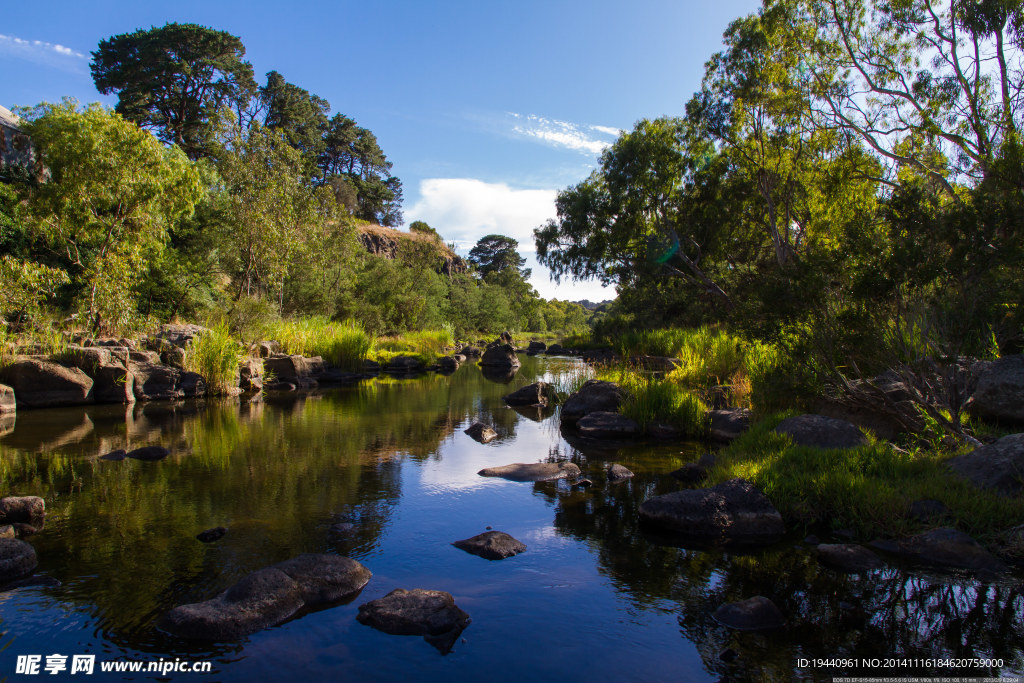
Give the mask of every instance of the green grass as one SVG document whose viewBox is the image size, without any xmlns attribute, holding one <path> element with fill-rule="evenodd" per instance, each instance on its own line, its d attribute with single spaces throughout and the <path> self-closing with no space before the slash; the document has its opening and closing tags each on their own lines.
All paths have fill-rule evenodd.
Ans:
<svg viewBox="0 0 1024 683">
<path fill-rule="evenodd" d="M 701 436 L 706 433 L 708 424 L 707 409 L 700 398 L 686 387 L 668 377 L 662 378 L 624 368 L 614 370 L 606 370 L 599 373 L 599 378 L 615 382 L 623 389 L 626 397 L 620 409 L 621 413 L 633 419 L 645 430 L 654 423 L 666 424 L 680 429 L 689 436 Z"/>
<path fill-rule="evenodd" d="M 238 366 L 243 354 L 241 344 L 231 336 L 226 322 L 222 322 L 211 327 L 209 332 L 196 336 L 185 350 L 184 369 L 201 374 L 206 381 L 207 393 L 211 395 L 223 395 L 238 386 Z"/>
<path fill-rule="evenodd" d="M 738 476 L 751 481 L 770 499 L 789 524 L 825 524 L 834 529 L 851 528 L 861 539 L 912 534 L 947 522 L 926 525 L 910 516 L 910 504 L 917 500 L 930 499 L 939 500 L 951 510 L 951 523 L 982 542 L 996 542 L 1002 530 L 1024 523 L 1024 500 L 1005 498 L 982 490 L 950 474 L 943 462 L 959 453 L 950 451 L 913 452 L 901 451 L 884 442 L 875 442 L 856 449 L 830 450 L 794 446 L 789 437 L 772 431 L 786 414 L 776 414 L 760 423 L 719 453 L 717 465 L 709 472 L 709 486 Z"/>
<path fill-rule="evenodd" d="M 262 332 L 265 338 L 277 340 L 285 353 L 309 356 L 321 356 L 330 365 L 349 371 L 358 371 L 362 369 L 365 360 L 369 358 L 374 345 L 374 338 L 355 322 L 335 322 L 323 317 L 310 317 L 306 318 L 274 321 Z"/>
<path fill-rule="evenodd" d="M 449 324 L 438 330 L 425 330 L 408 332 L 396 337 L 381 338 L 377 339 L 372 353 L 375 360 L 382 364 L 397 356 L 408 356 L 418 358 L 426 364 L 431 363 L 439 357 L 450 353 L 451 348 L 455 346 L 454 330 Z"/>
</svg>

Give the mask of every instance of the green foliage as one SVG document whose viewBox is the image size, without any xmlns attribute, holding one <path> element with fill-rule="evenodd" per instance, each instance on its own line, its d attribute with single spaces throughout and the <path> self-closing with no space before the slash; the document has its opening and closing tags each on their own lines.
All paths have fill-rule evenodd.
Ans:
<svg viewBox="0 0 1024 683">
<path fill-rule="evenodd" d="M 231 336 L 229 327 L 225 320 L 211 327 L 209 332 L 196 336 L 186 350 L 185 354 L 184 369 L 201 374 L 206 382 L 207 395 L 224 395 L 238 387 L 238 379 L 239 364 L 243 356 L 241 344 Z"/>
<path fill-rule="evenodd" d="M 681 429 L 687 436 L 700 437 L 706 433 L 708 425 L 707 408 L 697 395 L 681 384 L 669 378 L 658 378 L 650 374 L 624 369 L 599 372 L 599 378 L 617 382 L 626 395 L 619 412 L 633 419 L 645 430 L 654 423 L 666 424 Z"/>
<path fill-rule="evenodd" d="M 25 320 L 30 323 L 38 316 L 45 301 L 55 295 L 57 288 L 69 282 L 68 274 L 62 270 L 27 261 L 4 254 L 0 259 L 0 316 L 9 319 Z"/>
<path fill-rule="evenodd" d="M 501 273 L 511 270 L 519 272 L 524 280 L 530 276 L 530 271 L 521 269 L 526 260 L 517 253 L 518 241 L 510 237 L 492 234 L 479 239 L 468 255 L 468 260 L 476 269 L 480 276 L 485 278 L 492 273 Z"/>
<path fill-rule="evenodd" d="M 298 319 L 280 320 L 267 325 L 260 336 L 264 339 L 271 339 L 279 341 L 285 353 L 309 356 L 321 356 L 330 365 L 349 371 L 357 371 L 362 370 L 364 362 L 369 356 L 374 345 L 374 338 L 355 322 L 335 322 L 322 317 L 310 317 Z"/>
</svg>

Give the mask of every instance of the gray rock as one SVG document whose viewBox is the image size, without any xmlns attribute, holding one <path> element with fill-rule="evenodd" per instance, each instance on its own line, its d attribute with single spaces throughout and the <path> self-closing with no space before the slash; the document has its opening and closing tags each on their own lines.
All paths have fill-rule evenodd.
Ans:
<svg viewBox="0 0 1024 683">
<path fill-rule="evenodd" d="M 561 355 L 566 353 L 565 349 L 558 343 L 549 345 L 545 351 L 545 355 Z"/>
<path fill-rule="evenodd" d="M 478 472 L 479 476 L 499 477 L 515 481 L 528 482 L 549 481 L 567 478 L 578 478 L 581 474 L 579 467 L 573 463 L 567 462 L 557 462 L 555 463 L 519 463 L 483 469 Z"/>
<path fill-rule="evenodd" d="M 750 411 L 742 408 L 734 408 L 730 409 L 713 410 L 709 412 L 710 423 L 709 434 L 714 440 L 727 442 L 734 440 L 749 429 L 750 421 Z"/>
<path fill-rule="evenodd" d="M 37 557 L 33 547 L 29 544 L 23 541 L 11 538 L 0 538 L 0 581 L 4 582 L 18 579 L 32 573 L 38 565 Z"/>
<path fill-rule="evenodd" d="M 634 473 L 627 468 L 619 464 L 613 464 L 608 468 L 607 475 L 609 481 L 614 482 L 624 481 L 625 480 L 633 477 Z"/>
<path fill-rule="evenodd" d="M 39 408 L 90 404 L 93 380 L 84 372 L 78 368 L 70 368 L 51 362 L 34 359 L 22 359 L 14 362 L 0 369 L 0 382 L 10 386 L 14 393 L 17 408 Z"/>
<path fill-rule="evenodd" d="M 444 356 L 438 360 L 438 364 L 443 371 L 453 371 L 458 369 L 461 361 L 454 356 Z"/>
<path fill-rule="evenodd" d="M 158 332 L 157 337 L 180 349 L 185 349 L 197 337 L 209 332 L 209 329 L 198 325 L 190 324 L 163 324 Z"/>
<path fill-rule="evenodd" d="M 470 538 L 457 541 L 452 544 L 456 547 L 472 554 L 491 560 L 498 560 L 507 558 L 523 552 L 527 549 L 526 545 L 506 533 L 492 530 L 482 533 Z"/>
<path fill-rule="evenodd" d="M 477 421 L 463 432 L 475 440 L 481 443 L 487 443 L 497 437 L 497 433 L 492 428 Z"/>
<path fill-rule="evenodd" d="M 981 488 L 991 490 L 1006 497 L 1020 497 L 1024 488 L 1024 432 L 1002 437 L 994 443 L 976 449 L 968 453 L 951 459 L 947 463 L 954 473 Z"/>
<path fill-rule="evenodd" d="M 481 352 L 480 349 L 474 346 L 465 346 L 459 351 L 459 355 L 462 355 L 468 358 L 472 358 L 481 356 Z"/>
<path fill-rule="evenodd" d="M 0 499 L 0 523 L 10 524 L 17 522 L 31 523 L 45 516 L 45 502 L 43 498 L 35 496 L 10 496 Z"/>
<path fill-rule="evenodd" d="M 773 602 L 768 598 L 761 596 L 756 596 L 749 599 L 721 606 L 712 615 L 715 620 L 726 627 L 741 631 L 760 631 L 780 628 L 785 625 L 785 618 Z"/>
<path fill-rule="evenodd" d="M 858 573 L 881 568 L 884 564 L 879 557 L 863 546 L 852 544 L 818 544 L 816 548 L 819 561 L 823 564 L 838 570 L 849 573 Z"/>
<path fill-rule="evenodd" d="M 100 460 L 109 461 L 119 461 L 124 460 L 127 456 L 127 451 L 123 449 L 117 449 L 99 457 Z"/>
<path fill-rule="evenodd" d="M 819 415 L 807 414 L 786 418 L 775 429 L 776 433 L 789 434 L 795 445 L 814 447 L 826 449 L 845 449 L 865 445 L 869 442 L 862 432 L 854 425 L 846 421 Z"/>
<path fill-rule="evenodd" d="M 479 363 L 482 366 L 486 366 L 500 368 L 517 368 L 521 365 L 516 353 L 514 347 L 507 343 L 488 348 L 483 354 Z"/>
<path fill-rule="evenodd" d="M 358 593 L 372 575 L 363 565 L 351 559 L 332 555 L 301 555 L 292 559 L 251 573 L 214 598 L 205 602 L 183 605 L 170 610 L 158 623 L 161 629 L 182 638 L 216 641 L 235 640 L 285 620 L 300 609 L 338 600 Z"/>
<path fill-rule="evenodd" d="M 139 361 L 131 361 L 128 366 L 134 378 L 134 389 L 135 399 L 139 401 L 162 400 L 175 400 L 198 397 L 204 395 L 206 390 L 205 382 L 201 376 L 162 364 Z"/>
<path fill-rule="evenodd" d="M 254 358 L 246 358 L 239 362 L 239 388 L 246 393 L 262 391 L 264 380 L 264 366 L 261 360 Z"/>
<path fill-rule="evenodd" d="M 521 388 L 503 397 L 504 401 L 510 406 L 533 406 L 535 405 L 546 406 L 553 401 L 554 393 L 553 387 L 548 383 L 540 381 Z"/>
<path fill-rule="evenodd" d="M 970 402 L 970 411 L 980 417 L 1005 422 L 1024 423 L 1024 355 L 1008 355 L 983 366 L 979 373 L 976 388 Z"/>
<path fill-rule="evenodd" d="M 0 384 L 0 414 L 16 413 L 16 399 L 13 388 L 4 384 Z"/>
<path fill-rule="evenodd" d="M 309 358 L 299 355 L 287 355 L 281 354 L 264 359 L 264 373 L 273 374 L 278 382 L 285 382 L 293 384 L 300 389 L 311 389 L 317 386 L 317 377 L 326 370 L 323 359 L 319 356 Z"/>
<path fill-rule="evenodd" d="M 155 461 L 163 459 L 170 455 L 170 451 L 164 447 L 155 445 L 140 448 L 129 451 L 126 455 L 127 458 L 135 459 L 143 461 Z"/>
<path fill-rule="evenodd" d="M 570 396 L 562 407 L 560 418 L 562 422 L 574 423 L 589 414 L 595 412 L 617 412 L 624 398 L 624 393 L 620 387 L 614 383 L 600 380 L 588 380 L 579 390 Z"/>
<path fill-rule="evenodd" d="M 196 535 L 196 539 L 204 543 L 210 543 L 220 539 L 228 532 L 227 528 L 222 526 L 217 527 L 205 530 Z"/>
<path fill-rule="evenodd" d="M 11 525 L 14 529 L 18 538 L 23 538 L 37 534 L 42 529 L 42 518 L 32 524 L 28 524 L 20 522 L 15 522 Z"/>
<path fill-rule="evenodd" d="M 740 544 L 767 544 L 780 540 L 785 530 L 781 516 L 764 495 L 748 481 L 737 478 L 709 488 L 678 491 L 648 499 L 639 508 L 640 517 L 645 522 L 690 539 L 707 542 L 725 541 Z"/>
<path fill-rule="evenodd" d="M 593 486 L 594 482 L 591 480 L 586 478 L 582 478 L 577 480 L 574 484 L 574 486 L 583 489 L 587 489 Z"/>
<path fill-rule="evenodd" d="M 424 362 L 419 358 L 408 356 L 400 356 L 402 355 L 391 358 L 384 367 L 384 372 L 395 373 L 415 373 L 423 371 L 425 367 Z"/>
<path fill-rule="evenodd" d="M 547 349 L 547 345 L 543 342 L 537 341 L 531 341 L 528 345 L 527 352 L 535 354 L 543 352 Z"/>
<path fill-rule="evenodd" d="M 579 430 L 580 435 L 592 438 L 630 438 L 639 436 L 642 432 L 638 422 L 616 412 L 596 411 L 589 413 L 577 421 L 576 425 Z"/>
<path fill-rule="evenodd" d="M 434 590 L 416 589 L 412 590 L 396 589 L 385 596 L 359 606 L 357 621 L 392 635 L 420 635 L 444 653 L 448 652 L 461 633 L 471 621 L 470 616 L 458 607 L 450 593 Z"/>
<path fill-rule="evenodd" d="M 939 567 L 965 569 L 978 571 L 983 570 L 998 572 L 1006 569 L 1004 565 L 967 534 L 952 528 L 938 528 L 908 538 L 895 540 L 876 540 L 869 544 L 873 548 L 899 557 L 906 560 Z"/>
</svg>

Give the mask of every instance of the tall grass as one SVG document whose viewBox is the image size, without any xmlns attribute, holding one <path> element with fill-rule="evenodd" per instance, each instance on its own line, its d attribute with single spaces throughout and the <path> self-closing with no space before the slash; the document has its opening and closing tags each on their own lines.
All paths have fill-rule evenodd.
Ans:
<svg viewBox="0 0 1024 683">
<path fill-rule="evenodd" d="M 669 377 L 662 378 L 628 369 L 624 368 L 616 370 L 607 370 L 599 374 L 599 378 L 617 382 L 627 396 L 619 411 L 637 422 L 645 430 L 654 423 L 666 424 L 679 429 L 689 436 L 701 436 L 706 433 L 708 424 L 707 408 L 698 395 Z"/>
<path fill-rule="evenodd" d="M 401 355 L 418 357 L 425 363 L 433 362 L 436 358 L 447 354 L 450 348 L 455 345 L 454 327 L 447 323 L 441 329 L 416 331 L 408 332 L 396 337 L 381 338 L 377 340 L 374 349 L 374 355 L 378 361 L 384 362 L 393 357 Z"/>
<path fill-rule="evenodd" d="M 241 344 L 231 336 L 227 323 L 221 322 L 212 327 L 210 331 L 196 336 L 185 350 L 184 369 L 201 374 L 206 381 L 207 393 L 213 395 L 224 395 L 238 386 L 238 368 L 242 353 Z"/>
<path fill-rule="evenodd" d="M 269 324 L 263 333 L 268 338 L 278 341 L 285 353 L 309 356 L 321 356 L 329 364 L 348 371 L 359 371 L 370 354 L 374 345 L 374 338 L 357 323 L 349 321 L 343 322 L 336 322 L 320 316 L 306 318 L 275 321 Z"/>
</svg>

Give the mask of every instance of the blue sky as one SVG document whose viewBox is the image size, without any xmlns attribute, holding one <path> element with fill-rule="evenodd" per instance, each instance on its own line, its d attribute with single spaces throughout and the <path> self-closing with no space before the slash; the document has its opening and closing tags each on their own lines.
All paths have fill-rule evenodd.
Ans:
<svg viewBox="0 0 1024 683">
<path fill-rule="evenodd" d="M 554 193 L 585 178 L 596 166 L 601 149 L 640 119 L 680 113 L 700 81 L 704 63 L 720 46 L 722 33 L 731 20 L 757 10 L 753 0 L 722 0 L 712 3 L 677 0 L 503 2 L 499 0 L 464 2 L 427 1 L 282 3 L 261 1 L 156 3 L 118 0 L 59 2 L 7 2 L 0 19 L 0 104 L 10 107 L 73 96 L 82 102 L 117 102 L 96 92 L 88 71 L 89 54 L 103 38 L 173 21 L 206 25 L 240 36 L 259 81 L 270 70 L 331 102 L 333 112 L 343 112 L 374 132 L 405 188 L 405 221 L 425 220 L 465 253 L 479 237 L 494 232 L 515 237 L 534 268 L 533 283 L 544 297 L 598 300 L 615 296 L 594 282 L 553 284 L 532 258 L 532 229 L 554 215 Z"/>
</svg>

